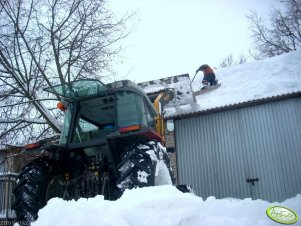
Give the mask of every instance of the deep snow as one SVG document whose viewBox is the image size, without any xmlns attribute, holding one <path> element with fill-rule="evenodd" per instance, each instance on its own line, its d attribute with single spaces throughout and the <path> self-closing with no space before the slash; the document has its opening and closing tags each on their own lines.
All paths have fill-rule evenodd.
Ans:
<svg viewBox="0 0 301 226">
<path fill-rule="evenodd" d="M 267 207 L 278 205 L 287 207 L 295 211 L 300 217 L 301 213 L 301 195 L 298 195 L 281 203 L 270 203 L 266 201 L 246 199 L 242 200 L 230 198 L 221 199 L 217 199 L 210 197 L 204 200 L 202 198 L 189 193 L 183 193 L 179 191 L 174 187 L 170 185 L 165 186 L 160 186 L 136 189 L 130 190 L 126 190 L 122 197 L 116 201 L 107 201 L 103 199 L 103 195 L 88 199 L 80 199 L 77 201 L 64 201 L 58 198 L 51 199 L 46 207 L 40 210 L 38 220 L 31 225 L 34 226 L 65 226 L 69 225 L 76 226 L 172 226 L 223 226 L 227 225 L 236 226 L 271 226 L 279 224 L 271 220 L 266 214 Z M 300 219 L 294 226 L 301 225 Z"/>
</svg>

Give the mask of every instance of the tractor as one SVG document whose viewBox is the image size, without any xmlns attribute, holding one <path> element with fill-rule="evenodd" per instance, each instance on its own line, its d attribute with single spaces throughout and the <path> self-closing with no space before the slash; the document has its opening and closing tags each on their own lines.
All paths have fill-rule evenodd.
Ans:
<svg viewBox="0 0 301 226">
<path fill-rule="evenodd" d="M 14 191 L 15 201 L 14 208 L 19 222 L 31 222 L 37 219 L 39 210 L 44 207 L 51 198 L 58 197 L 68 200 L 93 197 L 97 195 L 103 195 L 106 200 L 117 200 L 125 190 L 140 187 L 175 184 L 169 159 L 164 143 L 164 128 L 162 110 L 162 106 L 173 98 L 173 91 L 169 89 L 162 91 L 152 102 L 142 89 L 136 84 L 128 80 L 124 80 L 107 84 L 91 79 L 85 79 L 47 88 L 46 91 L 61 97 L 58 107 L 64 112 L 64 120 L 59 142 L 53 142 L 42 140 L 25 146 L 25 153 L 33 158 L 23 168 L 17 179 L 17 184 Z"/>
</svg>

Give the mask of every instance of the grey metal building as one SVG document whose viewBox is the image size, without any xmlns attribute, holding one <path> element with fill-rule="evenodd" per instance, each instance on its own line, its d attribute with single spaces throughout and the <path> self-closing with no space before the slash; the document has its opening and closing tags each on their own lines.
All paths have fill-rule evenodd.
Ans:
<svg viewBox="0 0 301 226">
<path fill-rule="evenodd" d="M 173 117 L 175 125 L 175 146 L 176 151 L 178 180 L 180 184 L 191 184 L 198 195 L 204 198 L 211 196 L 222 198 L 226 197 L 262 199 L 269 201 L 281 201 L 295 196 L 301 192 L 301 92 L 269 98 L 203 111 Z"/>
</svg>

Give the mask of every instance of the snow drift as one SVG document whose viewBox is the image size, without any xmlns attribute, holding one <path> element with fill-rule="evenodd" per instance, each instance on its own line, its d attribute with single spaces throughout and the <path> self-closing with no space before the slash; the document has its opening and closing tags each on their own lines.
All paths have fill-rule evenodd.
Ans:
<svg viewBox="0 0 301 226">
<path fill-rule="evenodd" d="M 103 196 L 87 199 L 82 198 L 77 201 L 67 201 L 57 198 L 51 199 L 48 203 L 46 207 L 39 211 L 39 219 L 31 225 L 34 226 L 66 226 L 66 225 L 79 226 L 89 225 L 98 226 L 189 226 L 193 225 L 198 226 L 208 225 L 213 226 L 222 226 L 227 225 L 236 226 L 255 226 L 280 225 L 272 220 L 266 215 L 267 208 L 273 205 L 281 205 L 293 209 L 300 217 L 301 211 L 301 195 L 298 195 L 281 203 L 270 203 L 266 201 L 246 199 L 242 200 L 230 198 L 221 199 L 217 199 L 210 197 L 205 200 L 190 193 L 182 193 L 172 186 L 167 185 L 165 186 L 160 186 L 136 189 L 130 190 L 126 190 L 122 197 L 116 201 L 107 201 L 103 199 Z M 294 225 L 301 225 L 300 221 Z"/>
</svg>

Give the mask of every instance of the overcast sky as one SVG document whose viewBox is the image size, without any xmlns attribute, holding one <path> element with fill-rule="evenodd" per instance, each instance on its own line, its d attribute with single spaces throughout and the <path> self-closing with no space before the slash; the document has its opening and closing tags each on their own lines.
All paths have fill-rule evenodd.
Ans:
<svg viewBox="0 0 301 226">
<path fill-rule="evenodd" d="M 127 39 L 122 42 L 122 47 L 127 47 L 122 54 L 123 58 L 116 61 L 114 67 L 120 78 L 125 78 L 138 82 L 152 80 L 177 75 L 188 73 L 193 77 L 196 69 L 202 64 L 206 63 L 217 68 L 222 60 L 232 52 L 235 58 L 242 54 L 248 54 L 252 42 L 248 28 L 249 24 L 245 16 L 251 9 L 255 9 L 259 14 L 268 16 L 270 10 L 273 5 L 277 4 L 277 0 L 109 0 L 109 6 L 117 15 L 121 15 L 126 12 L 137 12 L 135 21 L 136 25 L 135 31 Z"/>
</svg>

